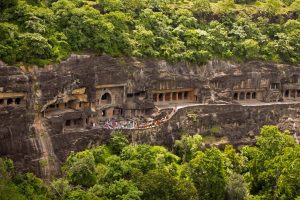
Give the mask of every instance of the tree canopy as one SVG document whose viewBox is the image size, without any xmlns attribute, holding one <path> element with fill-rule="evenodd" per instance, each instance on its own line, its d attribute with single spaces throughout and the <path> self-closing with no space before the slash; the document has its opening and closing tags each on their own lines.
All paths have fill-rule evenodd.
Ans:
<svg viewBox="0 0 300 200">
<path fill-rule="evenodd" d="M 176 62 L 184 60 L 198 64 L 203 64 L 214 58 L 221 59 L 230 59 L 238 61 L 257 60 L 300 64 L 300 41 L 298 36 L 300 32 L 300 19 L 299 0 L 149 0 L 26 0 L 0 0 L 0 59 L 10 64 L 34 64 L 43 65 L 53 62 L 58 62 L 67 58 L 72 52 L 81 53 L 108 54 L 112 56 L 125 56 L 146 57 L 166 59 L 170 62 Z"/>
<path fill-rule="evenodd" d="M 15 174 L 12 161 L 0 158 L 0 199 L 50 199 L 71 200 L 80 199 L 113 200 L 117 199 L 124 200 L 154 200 L 158 199 L 181 200 L 218 200 L 227 199 L 231 200 L 242 199 L 280 199 L 287 200 L 300 198 L 300 147 L 287 132 L 281 133 L 276 126 L 266 126 L 261 129 L 256 146 L 246 146 L 239 152 L 228 144 L 223 151 L 214 147 L 205 149 L 202 143 L 202 139 L 200 135 L 191 136 L 183 135 L 181 140 L 176 141 L 174 148 L 174 153 L 160 146 L 153 146 L 141 144 L 135 145 L 129 144 L 125 136 L 120 132 L 113 134 L 109 144 L 99 146 L 76 153 L 72 152 L 62 168 L 63 176 L 49 183 L 45 183 L 31 173 Z"/>
</svg>

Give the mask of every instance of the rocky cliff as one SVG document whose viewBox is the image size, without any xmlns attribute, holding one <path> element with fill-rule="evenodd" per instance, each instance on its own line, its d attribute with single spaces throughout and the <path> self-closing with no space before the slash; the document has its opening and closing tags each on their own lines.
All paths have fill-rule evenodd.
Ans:
<svg viewBox="0 0 300 200">
<path fill-rule="evenodd" d="M 168 104 L 169 93 L 175 92 L 179 94 L 187 88 L 194 105 L 181 107 L 168 121 L 154 127 L 125 129 L 123 131 L 133 143 L 146 143 L 164 145 L 171 149 L 174 140 L 179 138 L 183 133 L 194 134 L 199 133 L 203 135 L 207 145 L 216 145 L 221 146 L 230 143 L 237 147 L 246 144 L 253 144 L 261 126 L 268 124 L 279 124 L 282 129 L 290 129 L 294 134 L 298 126 L 300 91 L 298 80 L 300 75 L 300 69 L 294 66 L 272 64 L 259 62 L 239 63 L 234 63 L 219 61 L 213 61 L 203 66 L 192 65 L 184 62 L 173 64 L 158 60 L 127 58 L 114 58 L 107 56 L 94 56 L 90 55 L 78 56 L 74 55 L 64 62 L 42 68 L 31 67 L 31 68 L 7 66 L 1 62 L 0 68 L 0 155 L 14 159 L 17 170 L 24 171 L 34 171 L 45 179 L 59 174 L 59 166 L 66 158 L 70 151 L 78 151 L 99 144 L 107 142 L 113 130 L 97 126 L 98 121 L 105 121 L 104 114 L 110 113 L 110 107 L 118 108 L 120 112 L 111 111 L 113 117 L 142 118 L 154 113 L 160 105 Z M 165 95 L 162 103 L 154 101 L 152 95 L 156 92 Z M 112 95 L 115 99 L 108 105 L 100 105 L 109 100 L 103 93 Z M 181 100 L 172 103 L 180 105 Z"/>
</svg>

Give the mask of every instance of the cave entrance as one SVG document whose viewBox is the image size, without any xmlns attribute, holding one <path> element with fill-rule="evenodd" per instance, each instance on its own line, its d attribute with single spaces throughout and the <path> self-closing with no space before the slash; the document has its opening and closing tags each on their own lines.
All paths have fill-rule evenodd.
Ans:
<svg viewBox="0 0 300 200">
<path fill-rule="evenodd" d="M 285 93 L 285 97 L 289 97 L 290 92 L 288 91 L 290 90 L 286 90 Z"/>
<path fill-rule="evenodd" d="M 240 94 L 240 100 L 245 100 L 245 94 L 246 93 L 242 92 Z"/>
<path fill-rule="evenodd" d="M 234 93 L 233 99 L 236 100 L 238 100 L 238 93 Z"/>
<path fill-rule="evenodd" d="M 183 94 L 184 93 L 180 92 L 178 94 L 178 100 L 183 100 Z"/>
<path fill-rule="evenodd" d="M 9 98 L 8 100 L 7 98 L 7 105 L 13 104 L 13 99 Z"/>
<path fill-rule="evenodd" d="M 67 120 L 65 123 L 65 126 L 71 126 L 71 120 Z"/>
<path fill-rule="evenodd" d="M 108 93 L 104 93 L 101 97 L 101 104 L 111 104 L 112 100 L 112 98 L 110 94 Z"/>
<path fill-rule="evenodd" d="M 15 100 L 15 104 L 19 105 L 21 102 L 21 98 L 16 98 Z"/>
<path fill-rule="evenodd" d="M 252 93 L 248 92 L 246 94 L 246 99 L 249 100 L 251 99 L 251 94 Z"/>
<path fill-rule="evenodd" d="M 163 94 L 161 92 L 159 95 L 159 101 L 163 101 Z"/>
<path fill-rule="evenodd" d="M 280 85 L 280 83 L 272 83 L 271 85 L 271 89 L 275 89 L 273 90 L 279 89 Z"/>
<path fill-rule="evenodd" d="M 189 93 L 188 92 L 184 92 L 184 99 L 187 100 L 189 95 L 188 96 Z"/>
<path fill-rule="evenodd" d="M 178 93 L 174 92 L 172 94 L 172 100 L 175 101 L 177 100 L 177 94 Z"/>
<path fill-rule="evenodd" d="M 166 93 L 165 96 L 165 101 L 171 101 L 171 93 Z"/>
</svg>

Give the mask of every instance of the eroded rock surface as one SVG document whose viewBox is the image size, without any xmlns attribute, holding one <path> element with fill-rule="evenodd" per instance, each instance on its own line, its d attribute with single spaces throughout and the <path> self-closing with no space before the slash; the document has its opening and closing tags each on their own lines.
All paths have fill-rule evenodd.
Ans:
<svg viewBox="0 0 300 200">
<path fill-rule="evenodd" d="M 145 143 L 163 145 L 171 149 L 174 141 L 184 133 L 194 134 L 199 133 L 203 135 L 207 144 L 221 147 L 228 143 L 232 144 L 237 147 L 247 144 L 253 144 L 261 126 L 268 124 L 278 124 L 280 128 L 290 130 L 296 140 L 299 125 L 300 79 L 300 68 L 288 65 L 278 65 L 259 62 L 253 62 L 237 64 L 221 61 L 212 61 L 204 66 L 196 66 L 184 62 L 173 64 L 158 60 L 127 58 L 114 58 L 107 56 L 78 56 L 74 55 L 67 60 L 59 64 L 47 66 L 43 69 L 33 68 L 28 69 L 12 67 L 0 63 L 0 155 L 12 158 L 15 162 L 17 169 L 21 171 L 34 171 L 45 179 L 59 174 L 59 165 L 64 162 L 70 151 L 77 151 L 107 142 L 115 127 L 121 128 L 132 143 Z"/>
</svg>

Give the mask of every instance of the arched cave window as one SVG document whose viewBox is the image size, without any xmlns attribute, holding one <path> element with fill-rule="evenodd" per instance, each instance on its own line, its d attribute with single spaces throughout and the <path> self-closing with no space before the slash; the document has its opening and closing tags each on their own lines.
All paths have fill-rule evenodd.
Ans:
<svg viewBox="0 0 300 200">
<path fill-rule="evenodd" d="M 112 99 L 110 94 L 108 93 L 104 93 L 101 97 L 101 103 L 104 104 L 111 104 Z"/>
</svg>

